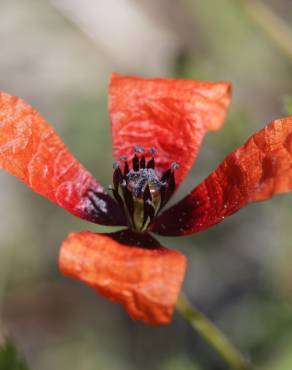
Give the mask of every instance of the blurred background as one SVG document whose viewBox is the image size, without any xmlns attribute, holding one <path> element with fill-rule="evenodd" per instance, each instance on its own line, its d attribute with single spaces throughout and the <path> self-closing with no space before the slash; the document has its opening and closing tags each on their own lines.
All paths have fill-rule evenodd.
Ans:
<svg viewBox="0 0 292 370">
<path fill-rule="evenodd" d="M 178 199 L 212 171 L 227 154 L 245 141 L 249 135 L 274 119 L 292 112 L 292 2 L 288 0 L 251 1 L 245 0 L 41 0 L 0 0 L 0 89 L 22 97 L 39 110 L 55 128 L 73 153 L 105 186 L 111 182 L 112 160 L 107 102 L 107 86 L 111 71 L 148 76 L 167 76 L 211 80 L 230 80 L 233 84 L 233 100 L 226 124 L 220 132 L 208 134 L 195 166 L 177 195 Z M 155 328 L 133 322 L 119 305 L 112 304 L 81 283 L 63 277 L 58 270 L 57 263 L 59 246 L 68 233 L 74 230 L 110 230 L 81 221 L 32 192 L 6 173 L 0 172 L 1 221 L 0 226 L 0 328 L 2 335 L 9 334 L 26 358 L 31 370 L 97 370 L 224 370 L 226 366 L 177 314 L 170 326 Z M 292 196 L 279 196 L 270 201 L 251 205 L 212 229 L 194 236 L 177 238 L 159 238 L 162 244 L 179 249 L 190 258 L 184 289 L 191 300 L 232 339 L 236 346 L 249 356 L 259 369 L 274 370 L 292 370 Z"/>
</svg>

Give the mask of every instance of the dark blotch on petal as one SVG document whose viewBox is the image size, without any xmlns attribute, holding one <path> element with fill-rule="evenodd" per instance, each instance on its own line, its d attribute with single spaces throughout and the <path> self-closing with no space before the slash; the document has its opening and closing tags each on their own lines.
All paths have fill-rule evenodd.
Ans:
<svg viewBox="0 0 292 370">
<path fill-rule="evenodd" d="M 110 235 L 113 239 L 122 244 L 124 244 L 128 246 L 137 246 L 148 249 L 155 249 L 160 247 L 161 246 L 159 242 L 153 237 L 150 234 L 134 232 L 134 231 L 127 229 L 128 230 L 117 231 L 119 232 L 111 233 Z"/>
<path fill-rule="evenodd" d="M 101 217 L 107 222 L 112 225 L 126 225 L 127 223 L 124 213 L 114 200 L 106 194 L 97 191 L 89 190 L 83 198 L 83 202 L 79 205 L 80 211 L 84 211 L 88 214 L 87 218 L 89 221 L 98 223 Z"/>
</svg>

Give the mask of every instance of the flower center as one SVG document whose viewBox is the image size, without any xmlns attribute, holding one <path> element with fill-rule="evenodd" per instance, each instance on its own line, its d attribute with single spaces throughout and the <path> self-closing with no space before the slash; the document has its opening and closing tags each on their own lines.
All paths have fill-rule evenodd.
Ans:
<svg viewBox="0 0 292 370">
<path fill-rule="evenodd" d="M 115 198 L 126 214 L 130 228 L 136 231 L 144 231 L 148 229 L 154 218 L 160 211 L 170 198 L 175 189 L 175 181 L 174 170 L 179 167 L 177 163 L 173 162 L 168 170 L 161 174 L 155 170 L 155 149 L 152 148 L 148 151 L 152 158 L 146 161 L 144 148 L 135 146 L 133 158 L 129 162 L 126 156 L 121 156 L 120 161 L 114 162 L 113 184 L 108 187 L 112 191 Z"/>
</svg>

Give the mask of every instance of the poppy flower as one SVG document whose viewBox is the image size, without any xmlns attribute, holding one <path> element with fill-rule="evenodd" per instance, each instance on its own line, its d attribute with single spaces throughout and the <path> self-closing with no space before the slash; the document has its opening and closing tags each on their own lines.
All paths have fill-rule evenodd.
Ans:
<svg viewBox="0 0 292 370">
<path fill-rule="evenodd" d="M 156 325 L 169 323 L 183 282 L 186 266 L 186 258 L 180 252 L 167 249 L 154 239 L 152 233 L 169 236 L 192 234 L 213 226 L 251 202 L 267 199 L 279 193 L 292 191 L 292 117 L 275 120 L 254 135 L 243 145 L 227 156 L 215 171 L 174 206 L 164 210 L 166 204 L 185 177 L 193 164 L 205 134 L 209 131 L 218 130 L 223 123 L 230 100 L 230 84 L 225 82 L 203 82 L 181 79 L 159 78 L 148 79 L 112 74 L 109 91 L 109 107 L 114 157 L 113 182 L 108 193 L 72 155 L 53 129 L 38 112 L 22 100 L 4 93 L 0 93 L 0 166 L 21 180 L 36 192 L 46 197 L 76 216 L 96 224 L 122 226 L 121 231 L 105 234 L 100 234 L 87 231 L 70 234 L 61 247 L 59 263 L 61 271 L 68 276 L 82 280 L 101 294 L 123 305 L 132 318 Z"/>
</svg>

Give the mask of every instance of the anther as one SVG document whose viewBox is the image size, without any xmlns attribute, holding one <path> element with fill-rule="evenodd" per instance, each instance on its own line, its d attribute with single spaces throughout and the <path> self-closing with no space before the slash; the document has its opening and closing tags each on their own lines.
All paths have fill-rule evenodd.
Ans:
<svg viewBox="0 0 292 370">
<path fill-rule="evenodd" d="M 174 170 L 178 169 L 180 166 L 177 162 L 176 163 L 175 161 L 171 163 L 171 168 Z"/>
<path fill-rule="evenodd" d="M 135 153 L 139 154 L 137 153 L 139 153 L 143 154 L 145 151 L 144 147 L 140 147 L 136 145 L 133 147 L 134 154 Z"/>
<path fill-rule="evenodd" d="M 151 147 L 153 148 L 150 148 L 149 153 L 150 154 L 153 156 L 157 153 L 156 152 L 155 148 Z"/>
</svg>

